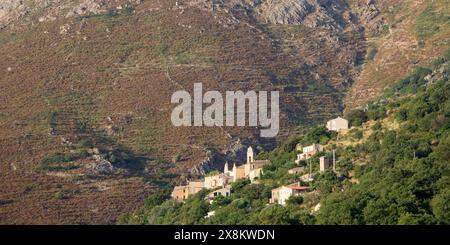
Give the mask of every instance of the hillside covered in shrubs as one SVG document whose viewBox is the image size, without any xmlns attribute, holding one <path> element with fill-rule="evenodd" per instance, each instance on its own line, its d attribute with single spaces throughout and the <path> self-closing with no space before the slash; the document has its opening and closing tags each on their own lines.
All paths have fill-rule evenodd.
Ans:
<svg viewBox="0 0 450 245">
<path fill-rule="evenodd" d="M 255 184 L 245 179 L 234 183 L 231 188 L 232 194 L 228 197 L 219 196 L 211 202 L 204 200 L 209 191 L 202 191 L 190 197 L 183 203 L 170 200 L 170 190 L 162 190 L 147 198 L 145 206 L 132 213 L 122 215 L 119 224 L 450 224 L 450 89 L 448 61 L 450 57 L 450 51 L 446 56 L 434 62 L 431 67 L 420 68 L 385 91 L 384 95 L 368 104 L 364 109 L 347 112 L 345 116 L 353 127 L 346 133 L 330 133 L 323 126 L 318 126 L 299 136 L 294 136 L 273 151 L 260 153 L 258 158 L 271 160 L 272 164 L 264 167 L 263 175 Z M 298 164 L 309 170 L 309 163 L 314 177 L 313 181 L 300 184 L 311 187 L 311 191 L 302 196 L 292 197 L 285 205 L 269 204 L 272 189 L 284 185 L 301 180 L 297 174 L 288 174 L 288 170 L 299 165 L 294 162 L 297 152 L 297 144 L 305 145 L 318 142 L 325 146 L 325 151 L 318 153 L 307 162 L 302 161 Z M 331 154 L 333 149 L 337 153 L 336 171 L 318 172 L 318 157 Z"/>
</svg>

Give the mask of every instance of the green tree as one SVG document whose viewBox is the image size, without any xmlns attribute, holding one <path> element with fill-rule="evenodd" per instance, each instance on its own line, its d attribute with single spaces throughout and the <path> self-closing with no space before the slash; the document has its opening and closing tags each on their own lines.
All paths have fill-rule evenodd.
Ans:
<svg viewBox="0 0 450 245">
<path fill-rule="evenodd" d="M 432 211 L 434 215 L 440 224 L 444 224 L 449 225 L 450 223 L 450 188 L 449 188 L 442 190 L 439 194 L 434 197 L 431 202 Z"/>
<path fill-rule="evenodd" d="M 258 216 L 258 220 L 259 220 L 261 225 L 287 225 L 291 223 L 292 222 L 290 216 L 290 214 L 288 209 L 280 205 L 272 205 L 265 208 L 260 212 Z"/>
<path fill-rule="evenodd" d="M 369 119 L 368 118 L 365 111 L 364 111 L 360 109 L 355 109 L 357 110 L 353 110 L 346 114 L 346 117 L 349 122 L 351 126 L 360 126 L 365 122 Z"/>
</svg>

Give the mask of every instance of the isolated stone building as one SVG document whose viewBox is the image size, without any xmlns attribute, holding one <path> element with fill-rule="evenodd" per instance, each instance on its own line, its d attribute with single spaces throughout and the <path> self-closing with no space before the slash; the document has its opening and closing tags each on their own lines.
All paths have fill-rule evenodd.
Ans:
<svg viewBox="0 0 450 245">
<path fill-rule="evenodd" d="M 332 168 L 332 163 L 331 159 L 328 158 L 324 156 L 323 156 L 321 157 L 320 158 L 320 172 L 323 172 Z"/>
<path fill-rule="evenodd" d="M 339 117 L 336 118 L 331 120 L 327 122 L 327 126 L 326 126 L 328 130 L 332 131 L 336 131 L 345 130 L 349 128 L 349 123 L 346 119 Z"/>
</svg>

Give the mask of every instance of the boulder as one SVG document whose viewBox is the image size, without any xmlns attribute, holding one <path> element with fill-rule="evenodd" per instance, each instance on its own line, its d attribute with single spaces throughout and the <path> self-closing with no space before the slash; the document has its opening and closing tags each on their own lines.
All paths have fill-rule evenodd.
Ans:
<svg viewBox="0 0 450 245">
<path fill-rule="evenodd" d="M 97 174 L 103 174 L 107 175 L 112 174 L 115 172 L 115 169 L 111 162 L 108 161 L 104 159 L 100 159 L 102 160 L 91 163 L 88 167 L 90 170 Z"/>
</svg>

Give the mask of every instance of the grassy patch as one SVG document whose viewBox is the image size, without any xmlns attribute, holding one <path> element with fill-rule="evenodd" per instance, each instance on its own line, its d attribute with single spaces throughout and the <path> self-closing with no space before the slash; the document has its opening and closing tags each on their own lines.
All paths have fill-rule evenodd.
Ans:
<svg viewBox="0 0 450 245">
<path fill-rule="evenodd" d="M 192 58 L 190 54 L 186 53 L 180 53 L 175 56 L 175 62 L 178 64 L 190 64 L 192 60 Z"/>
<path fill-rule="evenodd" d="M 18 39 L 18 35 L 15 33 L 10 33 L 12 34 L 4 35 L 0 36 L 0 47 L 1 47 L 11 42 L 13 42 Z"/>
<path fill-rule="evenodd" d="M 68 194 L 67 191 L 63 190 L 61 190 L 57 191 L 54 195 L 54 198 L 58 200 L 63 200 L 68 198 Z"/>
<path fill-rule="evenodd" d="M 436 9 L 434 4 L 430 4 L 416 19 L 415 28 L 416 34 L 420 42 L 424 42 L 428 39 L 442 30 L 444 30 L 450 26 L 450 16 L 445 13 L 440 12 Z"/>
<path fill-rule="evenodd" d="M 369 51 L 368 52 L 366 57 L 366 61 L 364 62 L 368 63 L 374 60 L 375 57 L 378 51 L 379 50 L 375 47 L 370 47 Z"/>
<path fill-rule="evenodd" d="M 72 170 L 78 168 L 77 166 L 72 163 L 72 162 L 77 160 L 83 158 L 87 157 L 87 152 L 85 151 L 80 151 L 76 153 L 71 153 L 65 154 L 57 153 L 46 157 L 41 161 L 40 165 L 40 169 L 48 171 L 65 171 Z"/>
</svg>

